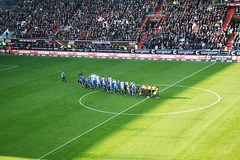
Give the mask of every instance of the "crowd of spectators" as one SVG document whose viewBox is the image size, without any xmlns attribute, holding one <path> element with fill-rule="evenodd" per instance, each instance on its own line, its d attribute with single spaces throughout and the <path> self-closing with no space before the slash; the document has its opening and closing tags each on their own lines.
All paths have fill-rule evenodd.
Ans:
<svg viewBox="0 0 240 160">
<path fill-rule="evenodd" d="M 240 50 L 240 33 L 239 35 L 240 29 L 240 24 L 238 23 L 234 23 L 236 24 L 232 24 L 232 28 L 233 27 L 236 34 L 235 33 L 234 39 L 230 42 L 233 50 Z"/>
<path fill-rule="evenodd" d="M 85 40 L 97 40 L 110 41 L 114 40 L 121 41 L 127 41 L 136 40 L 139 35 L 138 31 L 145 18 L 145 14 L 149 12 L 153 12 L 157 10 L 161 4 L 159 0 L 155 1 L 147 0 L 134 0 L 136 1 L 128 0 L 95 0 L 93 1 L 87 1 L 82 3 L 77 14 L 74 15 L 72 19 L 69 20 L 69 29 L 67 32 L 63 32 L 57 36 L 58 39 Z"/>
<path fill-rule="evenodd" d="M 231 43 L 233 51 L 234 50 L 240 50 L 240 34 L 237 34 L 233 41 Z"/>
<path fill-rule="evenodd" d="M 46 0 L 42 1 L 38 0 L 33 0 L 34 2 L 39 1 L 37 6 L 33 12 L 28 16 L 23 24 L 17 28 L 17 38 L 43 38 L 48 39 L 54 36 L 55 32 L 57 31 L 60 26 L 64 26 L 67 25 L 68 21 L 73 15 L 78 7 L 80 5 L 78 1 L 74 0 L 60 0 L 62 1 L 54 0 Z"/>
<path fill-rule="evenodd" d="M 1 23 L 0 33 L 3 33 L 6 29 L 11 27 L 16 29 L 16 38 L 41 38 L 48 39 L 55 36 L 59 39 L 77 40 L 76 39 L 94 40 L 98 39 L 103 40 L 135 40 L 138 36 L 138 31 L 144 19 L 146 13 L 155 11 L 160 7 L 161 0 L 134 0 L 136 1 L 128 0 L 125 1 L 121 0 L 63 0 L 20 0 L 17 6 L 12 10 L 2 10 L 1 13 L 0 25 Z M 59 27 L 68 28 L 66 31 L 56 35 L 55 34 Z"/>
<path fill-rule="evenodd" d="M 228 44 L 229 38 L 233 36 L 234 29 L 229 26 L 226 31 L 222 31 L 222 27 L 224 18 L 227 13 L 227 8 L 224 6 L 213 6 L 207 1 L 203 1 L 199 6 L 199 1 L 183 0 L 173 1 L 167 2 L 163 9 L 165 14 L 165 18 L 160 26 L 159 31 L 155 30 L 151 30 L 147 32 L 147 38 L 143 43 L 143 48 L 147 48 L 176 49 L 217 49 L 222 48 Z"/>
<path fill-rule="evenodd" d="M 0 31 L 2 33 L 8 28 L 12 28 L 16 29 L 16 37 L 25 39 L 30 38 L 40 38 L 49 39 L 49 37 L 53 37 L 55 32 L 57 31 L 60 26 L 65 26 L 68 24 L 68 20 L 75 14 L 80 5 L 83 0 L 60 0 L 62 1 L 54 0 L 20 0 L 18 4 L 16 5 L 14 9 L 8 10 L 1 10 L 0 13 L 1 14 L 0 23 L 1 24 Z"/>
<path fill-rule="evenodd" d="M 109 41 L 140 41 L 143 35 L 143 31 L 138 31 L 148 13 L 156 13 L 163 0 L 91 0 L 27 0 L 20 0 L 16 7 L 11 10 L 0 10 L 0 35 L 8 28 L 16 28 L 16 38 L 33 39 L 31 38 L 50 39 L 53 37 L 59 40 L 86 40 Z M 173 1 L 167 0 L 162 9 L 161 13 L 166 15 L 159 28 L 154 27 L 147 30 L 147 37 L 142 44 L 142 48 L 147 49 L 220 49 L 225 47 L 230 39 L 234 34 L 234 32 L 239 32 L 239 24 L 229 25 L 226 31 L 222 31 L 222 26 L 228 12 L 226 5 L 212 5 L 212 1 L 204 0 L 175 0 Z M 118 48 L 118 46 L 105 45 L 104 48 Z M 56 32 L 60 27 L 65 28 L 63 32 Z M 102 45 L 95 45 L 89 46 L 86 44 L 87 47 L 102 47 Z M 237 46 L 239 39 L 234 41 L 233 46 Z"/>
<path fill-rule="evenodd" d="M 21 27 L 22 23 L 20 23 L 26 21 L 26 18 L 29 17 L 34 10 L 36 6 L 37 6 L 40 1 L 40 0 L 31 1 L 29 0 L 20 0 L 16 6 L 12 9 L 8 10 L 0 10 L 0 25 L 1 23 L 0 33 L 2 34 L 6 29 L 11 28 L 16 28 Z"/>
</svg>

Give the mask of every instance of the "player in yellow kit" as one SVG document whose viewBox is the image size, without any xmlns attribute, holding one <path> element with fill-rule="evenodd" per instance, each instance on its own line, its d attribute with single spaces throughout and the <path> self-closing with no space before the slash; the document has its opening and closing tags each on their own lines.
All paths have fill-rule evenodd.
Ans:
<svg viewBox="0 0 240 160">
<path fill-rule="evenodd" d="M 152 86 L 152 96 L 153 98 L 155 94 L 154 93 L 156 90 L 156 88 L 153 84 Z"/>
<path fill-rule="evenodd" d="M 146 91 L 146 86 L 143 84 L 141 88 L 141 93 L 139 94 L 143 96 L 141 97 L 144 97 L 145 89 Z"/>
</svg>

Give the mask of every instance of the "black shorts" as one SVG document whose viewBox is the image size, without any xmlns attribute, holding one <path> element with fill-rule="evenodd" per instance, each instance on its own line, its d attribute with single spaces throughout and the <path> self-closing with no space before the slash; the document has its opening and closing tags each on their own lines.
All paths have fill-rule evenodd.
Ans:
<svg viewBox="0 0 240 160">
<path fill-rule="evenodd" d="M 136 90 L 136 93 L 140 92 L 139 91 L 138 87 Z"/>
</svg>

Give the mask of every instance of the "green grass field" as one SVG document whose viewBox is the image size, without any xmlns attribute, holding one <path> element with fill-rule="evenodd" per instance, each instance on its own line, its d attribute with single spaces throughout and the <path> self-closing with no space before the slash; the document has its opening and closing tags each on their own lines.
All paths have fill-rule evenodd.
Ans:
<svg viewBox="0 0 240 160">
<path fill-rule="evenodd" d="M 157 61 L 98 59 L 49 57 L 40 57 L 5 55 L 0 55 L 0 131 L 0 160 L 26 160 L 35 159 L 56 160 L 105 159 L 110 160 L 114 159 L 129 160 L 137 159 L 152 160 L 185 159 L 208 160 L 235 160 L 240 159 L 240 63 L 232 63 Z M 80 70 L 86 76 L 92 73 L 107 76 L 111 75 L 114 79 L 133 81 L 140 84 L 154 84 L 160 87 L 160 99 L 152 98 L 146 99 L 139 96 L 134 99 L 129 96 L 114 95 L 103 92 L 94 92 L 88 89 L 80 88 L 77 84 L 77 75 Z M 67 76 L 67 83 L 62 82 L 60 76 L 63 69 Z"/>
</svg>

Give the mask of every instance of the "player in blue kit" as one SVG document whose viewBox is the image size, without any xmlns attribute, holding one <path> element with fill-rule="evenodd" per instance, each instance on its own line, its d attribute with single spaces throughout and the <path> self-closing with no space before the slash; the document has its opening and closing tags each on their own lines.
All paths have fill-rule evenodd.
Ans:
<svg viewBox="0 0 240 160">
<path fill-rule="evenodd" d="M 89 76 L 88 79 L 88 84 L 90 90 L 91 88 L 91 76 Z"/>
<path fill-rule="evenodd" d="M 133 83 L 132 90 L 132 97 L 135 98 L 135 85 Z"/>
<path fill-rule="evenodd" d="M 92 90 L 93 88 L 96 90 L 105 91 L 105 89 L 108 93 L 121 94 L 127 96 L 127 92 L 128 92 L 131 98 L 135 98 L 136 95 L 142 95 L 142 97 L 147 96 L 147 98 L 150 98 L 152 93 L 153 98 L 154 96 L 159 99 L 159 88 L 154 86 L 155 85 L 149 86 L 151 85 L 145 86 L 144 83 L 140 90 L 140 86 L 139 85 L 134 83 L 134 81 L 128 83 L 128 81 L 124 82 L 119 80 L 117 81 L 110 76 L 108 77 L 110 78 L 105 78 L 104 76 L 100 77 L 94 73 L 94 74 L 85 78 L 83 75 L 80 75 L 77 81 L 78 81 L 78 84 L 82 87 L 88 88 Z M 66 76 L 64 72 L 62 73 L 62 77 Z"/>
<path fill-rule="evenodd" d="M 115 86 L 116 82 L 114 78 L 111 84 L 112 92 L 114 93 Z"/>
<path fill-rule="evenodd" d="M 80 71 L 78 75 L 79 77 L 84 75 L 83 74 L 81 71 Z"/>
<path fill-rule="evenodd" d="M 82 85 L 82 76 L 79 76 L 78 83 L 81 87 Z"/>
<path fill-rule="evenodd" d="M 83 75 L 82 77 L 82 85 L 84 88 L 85 81 L 85 77 Z"/>
<path fill-rule="evenodd" d="M 118 94 L 120 94 L 120 81 L 118 79 L 117 88 L 118 90 Z"/>
<path fill-rule="evenodd" d="M 95 91 L 96 90 L 97 82 L 96 78 L 93 78 L 93 83 Z"/>
</svg>

